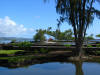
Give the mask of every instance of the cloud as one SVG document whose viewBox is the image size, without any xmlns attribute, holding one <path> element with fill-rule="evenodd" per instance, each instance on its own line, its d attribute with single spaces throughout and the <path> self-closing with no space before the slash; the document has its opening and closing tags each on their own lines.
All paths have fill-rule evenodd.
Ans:
<svg viewBox="0 0 100 75">
<path fill-rule="evenodd" d="M 25 25 L 21 24 L 18 24 L 12 20 L 11 21 L 10 17 L 6 16 L 5 18 L 0 18 L 0 34 L 1 38 L 3 36 L 16 36 L 28 34 L 34 31 L 32 28 L 27 28 L 23 26 Z"/>
</svg>

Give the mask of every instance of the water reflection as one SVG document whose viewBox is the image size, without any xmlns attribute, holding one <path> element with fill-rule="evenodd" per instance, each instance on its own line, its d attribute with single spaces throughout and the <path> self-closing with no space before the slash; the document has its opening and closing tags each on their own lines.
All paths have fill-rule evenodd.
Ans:
<svg viewBox="0 0 100 75">
<path fill-rule="evenodd" d="M 19 60 L 14 58 L 12 59 L 4 60 L 0 60 L 0 66 L 3 66 L 1 67 L 0 68 L 0 75 L 99 75 L 100 73 L 100 68 L 99 59 L 98 62 L 94 60 L 90 60 L 85 62 L 81 61 L 70 61 L 66 59 L 60 59 L 60 60 L 56 58 L 52 59 L 35 59 L 35 61 L 32 57 L 30 58 L 25 58 L 25 56 L 22 60 L 22 58 Z"/>
<path fill-rule="evenodd" d="M 82 67 L 82 63 L 84 63 L 82 61 L 79 61 L 74 63 L 75 65 L 76 71 L 76 75 L 84 75 Z"/>
</svg>

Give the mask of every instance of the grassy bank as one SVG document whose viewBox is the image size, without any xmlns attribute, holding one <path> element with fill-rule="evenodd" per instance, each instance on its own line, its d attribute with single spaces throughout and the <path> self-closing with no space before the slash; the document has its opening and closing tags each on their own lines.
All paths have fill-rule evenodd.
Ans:
<svg viewBox="0 0 100 75">
<path fill-rule="evenodd" d="M 22 51 L 24 50 L 0 50 L 0 54 L 15 54 L 17 52 Z"/>
</svg>

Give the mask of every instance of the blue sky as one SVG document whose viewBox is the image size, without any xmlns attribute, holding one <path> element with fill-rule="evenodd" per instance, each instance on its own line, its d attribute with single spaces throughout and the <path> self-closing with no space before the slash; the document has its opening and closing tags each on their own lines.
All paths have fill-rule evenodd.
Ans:
<svg viewBox="0 0 100 75">
<path fill-rule="evenodd" d="M 56 24 L 57 26 L 57 22 L 56 20 L 59 16 L 56 12 L 54 0 L 50 0 L 50 2 L 44 3 L 43 0 L 1 0 L 0 3 L 0 10 L 1 8 L 0 15 L 0 36 L 18 37 L 25 37 L 32 38 L 35 33 L 36 33 L 36 29 L 41 29 L 39 28 L 46 29 L 49 27 L 52 27 L 52 30 L 55 30 L 57 28 Z M 96 18 L 95 17 L 93 24 L 94 25 L 91 25 L 87 32 L 89 34 L 100 34 L 100 30 L 99 26 L 100 24 L 100 20 L 99 20 Z M 60 29 L 63 31 L 72 27 L 70 26 L 66 23 L 62 24 L 62 25 Z M 95 4 L 94 6 L 98 9 L 100 9 L 97 7 L 100 7 L 99 4 Z"/>
</svg>

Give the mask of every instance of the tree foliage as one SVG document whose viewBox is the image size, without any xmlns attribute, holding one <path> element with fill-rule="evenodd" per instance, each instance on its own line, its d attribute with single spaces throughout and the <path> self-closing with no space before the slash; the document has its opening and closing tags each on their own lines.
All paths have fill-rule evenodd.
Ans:
<svg viewBox="0 0 100 75">
<path fill-rule="evenodd" d="M 96 2 L 100 3 L 100 0 L 55 0 L 56 4 L 56 10 L 59 15 L 60 13 L 62 20 L 61 18 L 61 22 L 67 21 L 72 27 L 74 32 L 76 46 L 76 50 L 77 50 L 75 54 L 81 56 L 83 55 L 83 52 L 82 47 L 86 33 L 87 28 L 91 25 L 95 16 L 95 15 L 100 18 L 100 10 L 95 9 L 95 7 L 93 7 L 93 4 Z"/>
<path fill-rule="evenodd" d="M 38 41 L 43 42 L 41 41 L 45 41 L 44 31 L 42 29 L 38 29 L 40 30 L 37 30 L 37 32 L 34 37 L 33 37 L 36 42 Z"/>
<path fill-rule="evenodd" d="M 57 40 L 72 40 L 73 39 L 72 34 L 73 36 L 73 33 L 71 29 L 66 30 L 63 32 L 62 32 L 58 29 L 55 30 L 57 31 L 51 31 L 51 27 L 50 26 L 47 30 L 43 30 L 47 32 L 44 33 L 52 36 Z"/>
<path fill-rule="evenodd" d="M 56 5 L 57 3 L 56 7 L 57 13 L 61 14 L 64 19 L 62 19 L 68 22 L 69 22 L 70 25 L 72 25 L 74 31 L 75 37 L 76 39 L 80 37 L 80 36 L 85 37 L 86 31 L 89 26 L 93 21 L 95 13 L 98 17 L 100 14 L 99 10 L 95 9 L 93 6 L 93 4 L 96 0 L 56 0 Z M 98 1 L 100 0 L 97 0 Z"/>
<path fill-rule="evenodd" d="M 73 36 L 73 33 L 71 29 L 66 30 L 63 32 L 62 32 L 57 29 L 55 30 L 57 31 L 48 31 L 45 33 L 54 37 L 55 37 L 56 40 L 72 40 L 73 39 L 72 34 Z"/>
<path fill-rule="evenodd" d="M 85 39 L 88 41 L 89 40 L 93 40 L 94 38 L 92 33 L 91 35 L 86 37 Z"/>
<path fill-rule="evenodd" d="M 99 34 L 97 35 L 96 36 L 96 37 L 100 37 L 100 34 Z"/>
<path fill-rule="evenodd" d="M 36 41 L 43 41 L 47 38 L 44 36 L 46 34 L 52 36 L 57 40 L 73 40 L 73 36 L 72 38 L 73 33 L 71 29 L 65 30 L 64 32 L 60 32 L 57 28 L 56 31 L 51 31 L 52 28 L 51 27 L 47 27 L 49 28 L 45 30 L 40 29 L 36 31 L 38 32 L 35 34 L 34 39 Z"/>
</svg>

